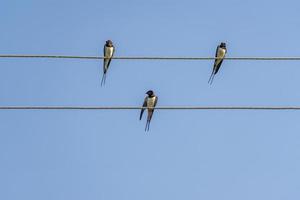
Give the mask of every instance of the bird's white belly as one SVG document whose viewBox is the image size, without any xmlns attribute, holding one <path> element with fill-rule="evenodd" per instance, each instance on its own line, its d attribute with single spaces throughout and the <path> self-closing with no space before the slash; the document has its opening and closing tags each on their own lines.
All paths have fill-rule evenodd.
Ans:
<svg viewBox="0 0 300 200">
<path fill-rule="evenodd" d="M 156 98 L 157 97 L 151 97 L 153 98 L 148 98 L 147 102 L 147 106 L 150 107 L 154 107 L 155 102 Z"/>
<path fill-rule="evenodd" d="M 105 47 L 105 57 L 109 57 L 109 58 L 113 56 L 113 47 Z"/>
<path fill-rule="evenodd" d="M 217 55 L 217 57 L 224 58 L 226 53 L 226 50 L 221 48 L 219 48 Z"/>
</svg>

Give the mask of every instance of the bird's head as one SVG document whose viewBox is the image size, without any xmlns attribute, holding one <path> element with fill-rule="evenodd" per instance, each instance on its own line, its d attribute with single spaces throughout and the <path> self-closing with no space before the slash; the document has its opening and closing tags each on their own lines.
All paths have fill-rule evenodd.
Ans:
<svg viewBox="0 0 300 200">
<path fill-rule="evenodd" d="M 222 48 L 226 48 L 226 43 L 225 42 L 221 42 L 220 47 Z"/>
<path fill-rule="evenodd" d="M 111 40 L 107 40 L 106 42 L 106 46 L 110 46 L 109 47 L 113 46 L 113 44 Z"/>
<path fill-rule="evenodd" d="M 147 91 L 146 94 L 150 97 L 154 95 L 154 92 L 151 90 Z"/>
</svg>

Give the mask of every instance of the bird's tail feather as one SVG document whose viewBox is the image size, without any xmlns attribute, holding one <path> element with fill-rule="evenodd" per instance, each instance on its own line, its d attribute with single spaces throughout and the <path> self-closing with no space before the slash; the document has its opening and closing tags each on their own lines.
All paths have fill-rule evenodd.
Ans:
<svg viewBox="0 0 300 200">
<path fill-rule="evenodd" d="M 149 120 L 148 125 L 148 130 L 149 132 L 151 120 Z"/>
<path fill-rule="evenodd" d="M 151 120 L 154 112 L 154 108 L 153 110 L 149 110 L 148 113 L 146 126 L 145 131 L 149 131 L 150 127 Z"/>
<path fill-rule="evenodd" d="M 215 75 L 215 73 L 212 77 L 210 84 L 210 86 L 213 82 Z"/>
<path fill-rule="evenodd" d="M 106 77 L 106 73 L 103 73 L 102 79 L 101 82 L 101 86 L 105 85 Z"/>
<path fill-rule="evenodd" d="M 148 120 L 147 120 L 145 128 L 145 132 L 149 131 L 150 127 L 150 122 L 152 121 Z"/>
<path fill-rule="evenodd" d="M 214 73 L 214 71 L 212 71 L 211 75 L 208 81 L 208 83 L 212 84 L 209 82 L 213 79 Z"/>
<path fill-rule="evenodd" d="M 145 128 L 145 132 L 147 132 L 148 129 L 149 131 L 148 126 L 148 122 L 149 124 L 148 120 L 147 120 Z"/>
<path fill-rule="evenodd" d="M 105 59 L 103 61 L 103 74 L 101 82 L 101 86 L 104 85 L 105 85 L 106 77 L 108 61 L 109 60 Z"/>
</svg>

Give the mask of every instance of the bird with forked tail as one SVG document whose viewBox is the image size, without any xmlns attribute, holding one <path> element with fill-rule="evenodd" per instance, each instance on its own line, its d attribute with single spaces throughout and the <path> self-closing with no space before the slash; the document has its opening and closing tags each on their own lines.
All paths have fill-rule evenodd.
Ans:
<svg viewBox="0 0 300 200">
<path fill-rule="evenodd" d="M 154 109 L 155 105 L 156 106 L 158 99 L 158 98 L 154 93 L 152 90 L 150 90 L 146 92 L 147 95 L 144 100 L 143 107 L 141 110 L 140 115 L 140 119 L 141 121 L 144 112 L 147 107 L 148 113 L 147 120 L 146 124 L 145 131 L 149 131 L 150 125 L 151 120 L 153 115 Z"/>
<path fill-rule="evenodd" d="M 218 72 L 220 68 L 224 58 L 227 52 L 226 45 L 227 44 L 223 42 L 217 47 L 215 56 L 216 58 L 214 64 L 213 70 L 208 82 L 208 83 L 212 84 L 214 77 Z"/>
<path fill-rule="evenodd" d="M 111 61 L 114 54 L 115 49 L 111 40 L 107 40 L 104 46 L 104 51 L 103 68 L 103 74 L 101 82 L 101 86 L 104 85 L 105 85 L 106 77 L 107 72 Z"/>
</svg>

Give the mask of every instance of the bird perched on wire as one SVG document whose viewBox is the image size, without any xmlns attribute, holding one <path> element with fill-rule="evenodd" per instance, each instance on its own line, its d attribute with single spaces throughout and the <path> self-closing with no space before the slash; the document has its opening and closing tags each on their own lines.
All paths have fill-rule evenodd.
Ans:
<svg viewBox="0 0 300 200">
<path fill-rule="evenodd" d="M 108 70 L 111 60 L 114 54 L 115 49 L 111 40 L 107 40 L 104 46 L 104 56 L 105 58 L 103 60 L 103 74 L 101 82 L 101 86 L 105 84 L 106 78 L 106 74 Z"/>
<path fill-rule="evenodd" d="M 150 123 L 153 115 L 154 109 L 155 105 L 156 106 L 158 99 L 158 98 L 154 93 L 152 90 L 150 90 L 146 92 L 147 95 L 144 100 L 143 107 L 141 110 L 140 115 L 140 121 L 142 118 L 142 116 L 144 112 L 145 108 L 147 108 L 148 112 L 147 120 L 146 124 L 145 131 L 149 131 Z"/>
<path fill-rule="evenodd" d="M 217 57 L 217 59 L 215 59 L 213 70 L 208 82 L 208 83 L 212 84 L 214 77 L 218 72 L 225 56 L 227 52 L 226 45 L 227 44 L 223 42 L 217 47 L 215 57 Z"/>
</svg>

